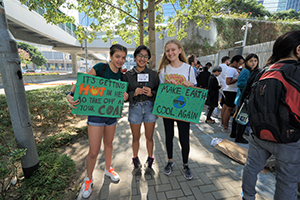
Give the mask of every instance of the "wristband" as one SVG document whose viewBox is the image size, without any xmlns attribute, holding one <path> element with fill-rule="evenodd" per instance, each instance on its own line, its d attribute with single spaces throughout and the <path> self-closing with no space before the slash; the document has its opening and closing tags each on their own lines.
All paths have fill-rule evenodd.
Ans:
<svg viewBox="0 0 300 200">
<path fill-rule="evenodd" d="M 74 93 L 70 91 L 66 93 L 66 95 L 71 94 L 69 95 L 74 96 Z"/>
</svg>

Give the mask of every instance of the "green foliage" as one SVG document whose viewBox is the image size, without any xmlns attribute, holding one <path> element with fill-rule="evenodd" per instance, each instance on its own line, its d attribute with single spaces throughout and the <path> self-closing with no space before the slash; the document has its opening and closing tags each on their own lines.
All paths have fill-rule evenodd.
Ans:
<svg viewBox="0 0 300 200">
<path fill-rule="evenodd" d="M 54 74 L 54 72 L 50 73 L 46 72 L 48 73 L 40 72 L 42 73 L 26 73 L 22 75 L 25 76 L 32 76 L 47 75 L 58 75 L 60 74 L 55 72 Z"/>
<path fill-rule="evenodd" d="M 27 43 L 23 42 L 18 42 L 18 48 L 22 49 L 29 53 L 31 61 L 32 62 L 38 66 L 40 66 L 44 65 L 47 61 L 46 59 L 40 51 L 35 47 Z"/>
<path fill-rule="evenodd" d="M 24 149 L 16 148 L 16 144 L 14 139 L 12 139 L 13 131 L 8 127 L 4 125 L 11 125 L 5 121 L 3 125 L 0 125 L 0 158 L 1 156 L 0 163 L 0 194 L 1 194 L 0 198 L 5 198 L 7 191 L 12 180 L 17 176 L 17 172 L 19 168 L 17 163 L 19 163 L 21 159 L 26 153 L 26 149 Z M 3 114 L 0 114 L 1 115 L 1 119 L 3 119 Z"/>
<path fill-rule="evenodd" d="M 268 22 L 256 20 L 248 20 L 248 22 L 252 24 L 252 28 L 248 30 L 247 37 L 246 45 L 252 45 L 271 41 L 276 40 L 279 36 L 288 31 L 299 30 L 300 26 L 299 24 L 291 23 L 278 23 Z M 234 42 L 238 41 L 243 40 L 244 36 L 244 31 L 241 30 L 241 28 L 246 22 L 243 20 L 228 18 L 215 18 L 214 21 L 216 22 L 217 26 L 218 37 L 218 41 L 217 45 L 218 49 L 226 49 L 231 48 L 235 46 Z"/>
<path fill-rule="evenodd" d="M 64 190 L 66 189 L 76 173 L 76 167 L 75 163 L 69 156 L 58 153 L 56 149 L 50 146 L 44 149 L 39 149 L 40 144 L 38 146 L 40 166 L 38 171 L 34 173 L 35 174 L 28 179 L 22 180 L 22 186 L 17 191 L 19 197 L 22 197 L 22 199 L 37 199 L 41 200 L 46 199 L 66 199 L 65 192 Z M 47 146 L 47 142 L 49 142 L 49 140 L 41 142 L 42 146 Z M 49 152 L 44 150 L 46 149 L 51 151 Z M 48 138 L 51 139 L 51 137 Z"/>
<path fill-rule="evenodd" d="M 223 0 L 220 2 L 221 8 L 220 12 L 228 14 L 231 13 L 237 13 L 241 14 L 244 13 L 248 13 L 248 16 L 251 17 L 269 16 L 270 14 L 265 8 L 262 4 L 257 4 L 257 1 L 255 0 Z"/>
<path fill-rule="evenodd" d="M 27 64 L 31 63 L 31 61 L 30 54 L 24 50 L 19 48 L 18 50 L 19 56 L 20 59 L 22 64 Z"/>
<path fill-rule="evenodd" d="M 106 32 L 106 35 L 101 39 L 106 42 L 110 39 L 114 39 L 114 35 L 122 38 L 125 42 L 130 43 L 134 40 L 138 43 L 138 39 L 142 39 L 142 43 L 144 43 L 144 39 L 140 37 L 140 32 L 145 34 L 144 35 L 146 39 L 148 36 L 148 30 L 151 28 L 146 25 L 145 27 L 140 27 L 140 24 L 149 24 L 148 18 L 146 16 L 149 10 L 149 1 L 143 1 L 143 6 L 141 1 L 129 0 L 125 1 L 117 0 L 92 0 L 88 1 L 82 0 L 72 1 L 50 0 L 46 2 L 38 0 L 19 0 L 28 6 L 30 10 L 35 10 L 39 7 L 47 9 L 47 13 L 43 15 L 47 22 L 52 24 L 69 23 L 74 23 L 75 21 L 73 17 L 68 16 L 58 11 L 60 7 L 77 10 L 92 19 L 93 19 L 89 29 L 81 25 L 77 26 L 75 33 L 79 41 L 82 42 L 85 38 L 90 42 L 96 38 L 96 32 Z M 180 9 L 176 11 L 177 15 L 168 21 L 168 34 L 173 35 L 176 29 L 173 28 L 173 23 L 180 19 L 184 22 L 199 15 L 205 16 L 204 20 L 199 20 L 196 26 L 201 27 L 208 23 L 212 18 L 212 14 L 216 12 L 219 8 L 216 4 L 216 0 L 205 0 L 205 4 L 201 1 L 196 1 L 180 0 Z M 161 28 L 161 24 L 164 22 L 162 5 L 166 3 L 175 3 L 175 0 L 155 0 L 155 8 L 156 16 L 155 23 L 157 27 Z M 178 39 L 181 39 L 186 36 L 185 32 L 183 30 L 188 27 L 185 25 L 178 31 Z"/>
<path fill-rule="evenodd" d="M 57 153 L 57 148 L 63 145 L 69 144 L 75 138 L 87 133 L 87 129 L 81 129 L 69 128 L 67 132 L 59 133 L 47 138 L 37 145 L 37 149 L 39 157 L 40 167 L 38 171 L 29 179 L 18 180 L 18 189 L 11 194 L 17 199 L 67 199 L 71 197 L 65 195 L 65 190 L 76 173 L 76 167 L 74 161 L 68 156 Z M 69 90 L 71 86 L 58 86 L 48 88 L 26 91 L 28 105 L 32 119 L 32 123 L 34 127 L 54 124 L 54 126 L 65 123 L 68 116 L 73 116 L 70 112 L 70 108 L 65 99 L 65 92 Z M 0 184 L 1 194 L 0 199 L 11 199 L 11 197 L 7 197 L 7 188 L 13 177 L 18 176 L 17 171 L 20 166 L 20 158 L 24 155 L 26 150 L 17 148 L 16 142 L 13 133 L 6 101 L 5 95 L 0 95 L 0 116 L 1 120 L 0 129 Z M 77 131 L 78 134 L 70 134 L 71 131 Z M 41 123 L 41 117 L 43 120 Z"/>
<path fill-rule="evenodd" d="M 236 46 L 235 42 L 243 40 L 244 36 L 244 31 L 241 30 L 241 27 L 247 22 L 243 19 L 223 17 L 217 17 L 212 20 L 216 23 L 217 33 L 217 37 L 216 42 L 212 45 L 208 39 L 201 36 L 198 29 L 192 32 L 189 36 L 190 39 L 186 38 L 182 41 L 186 54 L 195 54 L 198 56 L 204 56 L 214 54 L 216 54 L 219 50 L 232 48 Z M 247 37 L 246 45 L 252 45 L 272 41 L 276 40 L 279 36 L 286 32 L 300 29 L 300 23 L 293 23 L 269 22 L 258 20 L 248 20 L 247 21 L 252 24 L 252 28 L 248 30 Z M 192 27 L 194 25 L 189 25 Z"/>
<path fill-rule="evenodd" d="M 293 9 L 288 9 L 290 10 L 286 10 L 273 13 L 270 15 L 269 20 L 279 20 L 292 21 L 290 20 L 295 21 L 299 21 L 300 17 L 300 11 L 297 12 Z"/>
<path fill-rule="evenodd" d="M 28 105 L 31 116 L 33 123 L 33 125 L 41 123 L 42 127 L 43 126 L 54 124 L 61 122 L 63 122 L 66 115 L 70 114 L 70 108 L 65 98 L 65 94 L 68 90 L 70 86 L 66 86 L 45 88 L 38 90 L 32 90 L 26 92 L 27 96 L 27 101 L 31 103 Z"/>
</svg>

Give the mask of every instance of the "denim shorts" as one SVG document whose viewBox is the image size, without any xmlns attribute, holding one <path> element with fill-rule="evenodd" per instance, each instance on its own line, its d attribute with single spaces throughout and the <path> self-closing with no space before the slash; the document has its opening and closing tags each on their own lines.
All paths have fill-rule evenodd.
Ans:
<svg viewBox="0 0 300 200">
<path fill-rule="evenodd" d="M 141 124 L 142 122 L 149 123 L 155 122 L 158 118 L 156 115 L 152 114 L 153 107 L 154 103 L 150 101 L 145 101 L 141 102 L 131 103 L 130 102 L 129 109 L 128 121 L 133 124 Z"/>
<path fill-rule="evenodd" d="M 93 126 L 112 126 L 116 124 L 117 122 L 117 118 L 104 117 L 96 116 L 88 116 L 87 124 Z"/>
</svg>

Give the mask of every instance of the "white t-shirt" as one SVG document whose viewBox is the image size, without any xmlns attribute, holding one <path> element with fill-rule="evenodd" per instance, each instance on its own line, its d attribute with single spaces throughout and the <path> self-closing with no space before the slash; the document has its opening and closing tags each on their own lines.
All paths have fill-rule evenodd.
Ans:
<svg viewBox="0 0 300 200">
<path fill-rule="evenodd" d="M 228 78 L 237 79 L 239 74 L 238 73 L 236 69 L 232 67 L 228 67 L 227 70 L 226 74 L 226 78 Z M 233 83 L 235 84 L 226 85 L 226 86 L 223 91 L 230 91 L 237 92 L 238 88 L 237 87 L 237 82 Z"/>
<path fill-rule="evenodd" d="M 223 63 L 219 65 L 222 69 L 222 70 L 221 74 L 216 78 L 220 81 L 219 82 L 222 86 L 222 91 L 226 86 L 226 73 L 228 66 L 224 63 Z"/>
<path fill-rule="evenodd" d="M 195 85 L 196 84 L 197 84 L 193 67 L 192 67 L 186 63 L 183 63 L 179 68 L 175 68 L 170 65 L 171 64 L 167 65 L 164 69 L 163 68 L 159 75 L 160 83 L 165 83 L 165 80 L 169 80 L 172 79 L 176 80 L 178 84 L 183 85 L 181 84 L 185 81 L 189 81 Z"/>
</svg>

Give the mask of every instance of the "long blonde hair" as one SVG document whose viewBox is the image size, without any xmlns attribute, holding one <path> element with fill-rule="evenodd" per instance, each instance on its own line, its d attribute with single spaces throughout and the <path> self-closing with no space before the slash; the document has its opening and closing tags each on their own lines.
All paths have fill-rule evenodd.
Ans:
<svg viewBox="0 0 300 200">
<path fill-rule="evenodd" d="M 167 41 L 164 47 L 164 52 L 162 57 L 160 61 L 159 62 L 159 66 L 158 73 L 160 73 L 163 69 L 164 68 L 169 64 L 170 64 L 170 60 L 167 58 L 166 54 L 165 49 L 167 45 L 172 43 L 177 45 L 179 49 L 181 49 L 182 50 L 180 54 L 179 55 L 179 60 L 183 62 L 187 63 L 187 59 L 183 49 L 183 47 L 180 42 L 176 39 L 171 39 Z"/>
</svg>

